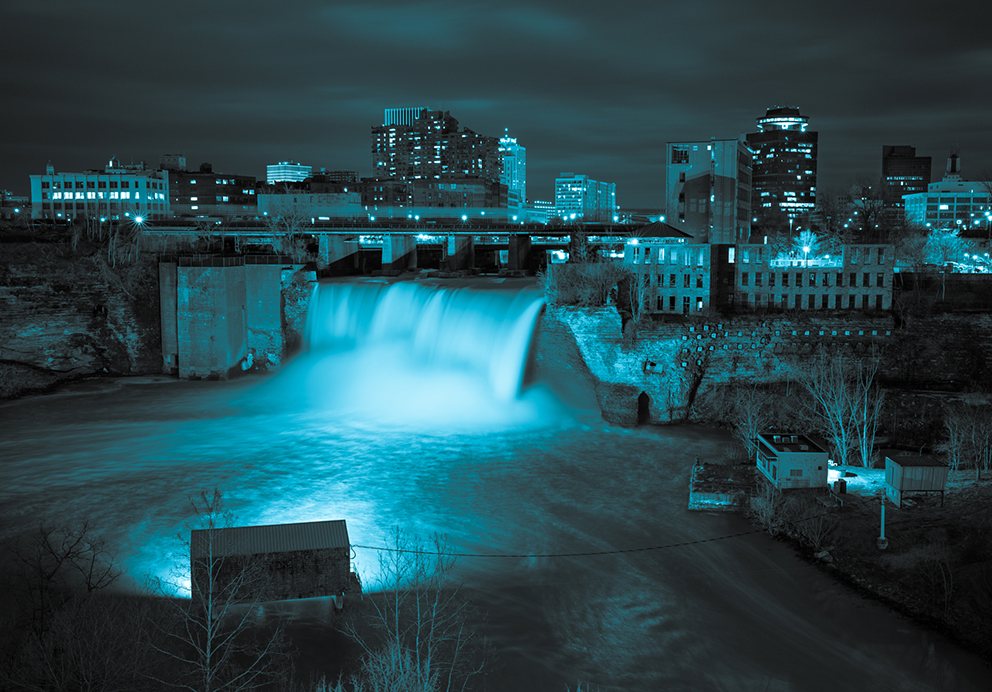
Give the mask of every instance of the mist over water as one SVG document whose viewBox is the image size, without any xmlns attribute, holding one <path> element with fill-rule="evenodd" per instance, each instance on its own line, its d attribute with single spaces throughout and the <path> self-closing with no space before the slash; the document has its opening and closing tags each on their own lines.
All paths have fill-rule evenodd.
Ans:
<svg viewBox="0 0 992 692">
<path fill-rule="evenodd" d="M 729 436 L 700 426 L 620 430 L 599 421 L 592 387 L 573 342 L 546 317 L 533 345 L 534 376 L 519 396 L 501 390 L 485 357 L 470 353 L 470 343 L 450 344 L 449 319 L 486 333 L 485 320 L 504 309 L 496 323 L 534 322 L 541 305 L 532 296 L 447 294 L 374 285 L 351 291 L 321 288 L 316 313 L 329 333 L 310 336 L 310 350 L 274 377 L 225 382 L 126 380 L 80 383 L 55 394 L 0 404 L 0 517 L 5 533 L 29 527 L 40 517 L 90 518 L 116 546 L 131 576 L 162 575 L 184 562 L 173 538 L 190 518 L 187 496 L 217 486 L 243 525 L 346 518 L 353 545 L 382 546 L 394 525 L 424 537 L 435 530 L 446 534 L 457 552 L 537 555 L 614 550 L 689 543 L 668 549 L 585 557 L 460 558 L 457 574 L 489 620 L 478 625 L 495 642 L 503 667 L 490 676 L 490 689 L 545 690 L 584 683 L 624 690 L 988 690 L 988 671 L 980 661 L 882 609 L 853 596 L 763 534 L 697 543 L 750 529 L 740 516 L 686 512 L 688 478 L 693 459 L 720 458 Z M 354 566 L 368 586 L 376 581 L 377 551 L 357 547 Z M 436 329 L 417 335 L 421 321 L 402 318 L 436 310 Z M 524 378 L 524 348 L 511 376 Z M 296 616 L 304 626 L 313 615 L 302 607 Z M 476 343 L 487 350 L 499 336 Z"/>
</svg>

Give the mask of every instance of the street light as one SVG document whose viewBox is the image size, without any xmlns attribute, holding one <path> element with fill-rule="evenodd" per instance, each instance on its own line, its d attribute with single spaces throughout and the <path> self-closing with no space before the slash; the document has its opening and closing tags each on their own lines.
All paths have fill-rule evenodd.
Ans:
<svg viewBox="0 0 992 692">
<path fill-rule="evenodd" d="M 810 249 L 807 245 L 803 247 L 804 255 L 804 266 L 808 266 L 808 253 Z"/>
</svg>

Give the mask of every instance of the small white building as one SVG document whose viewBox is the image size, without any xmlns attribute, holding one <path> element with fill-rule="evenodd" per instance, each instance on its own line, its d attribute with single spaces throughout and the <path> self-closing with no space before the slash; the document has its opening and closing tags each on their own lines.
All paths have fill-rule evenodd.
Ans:
<svg viewBox="0 0 992 692">
<path fill-rule="evenodd" d="M 793 433 L 760 433 L 757 438 L 757 468 L 776 489 L 828 487 L 828 453 L 806 435 Z"/>
</svg>

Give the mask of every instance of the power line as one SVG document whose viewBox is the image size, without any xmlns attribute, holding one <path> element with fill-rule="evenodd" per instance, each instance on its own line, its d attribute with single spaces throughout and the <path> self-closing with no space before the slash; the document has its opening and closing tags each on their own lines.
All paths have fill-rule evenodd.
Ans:
<svg viewBox="0 0 992 692">
<path fill-rule="evenodd" d="M 480 553 L 451 553 L 435 551 L 427 551 L 352 544 L 352 548 L 361 548 L 379 551 L 425 555 L 436 555 L 441 554 L 449 557 L 470 558 L 538 558 L 577 557 L 623 554 L 683 547 L 729 539 L 762 532 L 762 529 L 754 529 L 749 531 L 728 535 L 663 545 L 614 550 L 565 553 L 524 554 Z"/>
</svg>

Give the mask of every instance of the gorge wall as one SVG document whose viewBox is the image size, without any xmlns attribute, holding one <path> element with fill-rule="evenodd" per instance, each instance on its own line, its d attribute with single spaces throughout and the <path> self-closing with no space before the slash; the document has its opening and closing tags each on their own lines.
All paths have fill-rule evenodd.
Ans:
<svg viewBox="0 0 992 692">
<path fill-rule="evenodd" d="M 80 246 L 71 251 L 64 243 L 2 243 L 0 247 L 0 398 L 10 398 L 30 392 L 44 390 L 61 382 L 94 374 L 135 375 L 161 372 L 161 347 L 158 295 L 157 262 L 148 257 L 126 267 L 111 267 L 99 249 Z"/>
<path fill-rule="evenodd" d="M 898 411 L 903 419 L 915 417 L 923 424 L 934 417 L 947 393 L 992 388 L 992 317 L 987 314 L 949 314 L 917 319 L 898 327 L 890 316 L 793 314 L 777 315 L 742 315 L 648 322 L 640 327 L 636 338 L 624 340 L 621 333 L 621 318 L 614 308 L 553 308 L 553 318 L 568 326 L 594 379 L 604 419 L 622 425 L 684 421 L 720 421 L 726 410 L 728 389 L 743 381 L 779 386 L 785 393 L 797 389 L 789 369 L 802 359 L 823 351 L 865 355 L 875 350 L 881 355 L 880 374 L 889 395 L 889 412 Z"/>
</svg>

